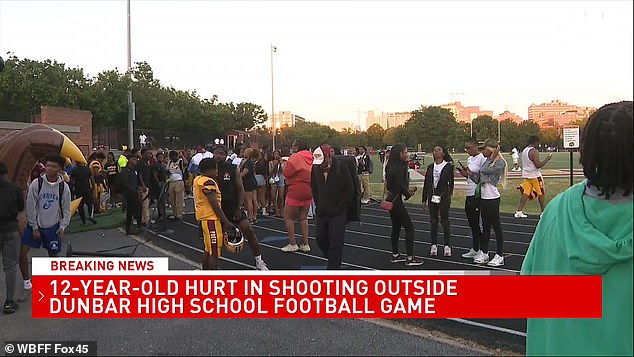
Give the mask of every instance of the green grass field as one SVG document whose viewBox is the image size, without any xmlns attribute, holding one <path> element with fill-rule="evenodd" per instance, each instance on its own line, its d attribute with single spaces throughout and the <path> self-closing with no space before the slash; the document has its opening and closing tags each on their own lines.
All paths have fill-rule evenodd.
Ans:
<svg viewBox="0 0 634 357">
<path fill-rule="evenodd" d="M 542 169 L 556 169 L 569 170 L 569 152 L 553 152 L 553 158 Z M 466 165 L 468 154 L 464 153 L 456 153 L 451 155 L 455 163 L 459 160 Z M 581 165 L 579 163 L 579 152 L 573 152 L 573 169 L 581 169 Z M 507 153 L 505 153 L 504 158 L 511 168 L 513 164 L 511 156 Z M 429 153 L 425 155 L 424 164 L 429 164 L 432 159 L 432 155 Z M 548 153 L 544 152 L 540 152 L 540 160 L 545 160 Z M 374 163 L 379 162 L 378 158 L 375 154 L 372 158 Z M 521 158 L 520 160 L 520 166 L 521 164 Z"/>
</svg>

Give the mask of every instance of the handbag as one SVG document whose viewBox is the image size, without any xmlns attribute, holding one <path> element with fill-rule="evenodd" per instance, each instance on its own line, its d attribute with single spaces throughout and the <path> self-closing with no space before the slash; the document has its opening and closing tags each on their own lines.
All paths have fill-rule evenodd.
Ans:
<svg viewBox="0 0 634 357">
<path fill-rule="evenodd" d="M 385 210 L 389 212 L 391 212 L 393 208 L 393 202 L 387 200 L 383 200 L 380 204 L 380 208 Z"/>
<path fill-rule="evenodd" d="M 481 195 L 482 181 L 479 181 L 476 186 L 475 191 L 475 192 L 474 196 L 476 200 L 480 200 L 481 199 Z"/>
</svg>

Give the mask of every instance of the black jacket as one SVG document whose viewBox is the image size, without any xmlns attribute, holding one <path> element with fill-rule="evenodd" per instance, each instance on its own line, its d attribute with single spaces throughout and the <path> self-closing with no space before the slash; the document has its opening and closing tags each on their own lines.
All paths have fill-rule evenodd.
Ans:
<svg viewBox="0 0 634 357">
<path fill-rule="evenodd" d="M 447 198 L 454 193 L 454 167 L 449 161 L 444 167 L 441 172 L 437 188 L 434 189 L 433 184 L 433 175 L 434 163 L 431 163 L 427 168 L 425 174 L 425 178 L 422 197 L 422 202 L 430 203 L 432 195 L 438 195 L 443 198 Z"/>
<path fill-rule="evenodd" d="M 25 203 L 23 194 L 17 184 L 0 178 L 0 233 L 5 233 L 18 232 L 19 230 L 17 218 L 18 212 L 25 210 Z"/>
<path fill-rule="evenodd" d="M 361 222 L 361 185 L 358 178 L 357 171 L 357 165 L 355 157 L 350 156 L 337 155 L 333 157 L 333 161 L 340 161 L 342 165 L 346 168 L 351 178 L 353 186 L 352 195 L 349 202 L 348 206 L 347 217 L 347 223 L 352 222 Z"/>
<path fill-rule="evenodd" d="M 333 217 L 347 210 L 353 195 L 354 186 L 350 174 L 345 165 L 339 160 L 334 160 L 326 178 L 325 179 L 323 172 L 318 165 L 313 165 L 311 172 L 311 186 L 315 203 L 317 216 L 322 217 Z"/>
<path fill-rule="evenodd" d="M 387 200 L 392 202 L 397 200 L 401 200 L 403 195 L 407 200 L 412 196 L 409 191 L 409 174 L 407 165 L 405 162 L 398 160 L 390 160 L 386 166 L 385 172 L 386 188 L 389 193 L 387 199 Z"/>
<path fill-rule="evenodd" d="M 121 170 L 121 171 L 117 176 L 117 184 L 120 191 L 123 195 L 136 195 L 139 188 L 139 184 L 138 173 L 137 169 L 128 165 Z"/>
</svg>

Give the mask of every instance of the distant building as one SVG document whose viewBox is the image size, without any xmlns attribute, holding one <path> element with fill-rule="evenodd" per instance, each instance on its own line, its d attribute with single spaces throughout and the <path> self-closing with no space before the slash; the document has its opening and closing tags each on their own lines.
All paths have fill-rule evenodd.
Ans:
<svg viewBox="0 0 634 357">
<path fill-rule="evenodd" d="M 293 127 L 297 125 L 297 123 L 302 123 L 306 121 L 304 117 L 294 114 L 289 111 L 281 111 L 274 114 L 273 117 L 276 127 L 280 128 L 289 127 Z"/>
<path fill-rule="evenodd" d="M 335 130 L 341 132 L 348 130 L 349 130 L 353 131 L 355 127 L 355 125 L 354 125 L 348 121 L 331 121 L 329 124 L 330 127 Z"/>
<path fill-rule="evenodd" d="M 512 113 L 507 110 L 500 114 L 496 117 L 494 119 L 502 121 L 509 120 L 516 124 L 521 124 L 524 119 L 514 113 Z"/>
<path fill-rule="evenodd" d="M 548 103 L 537 104 L 531 104 L 528 109 L 528 119 L 531 120 L 543 128 L 553 127 L 556 128 L 560 128 L 571 123 L 572 122 L 588 118 L 597 109 L 595 108 L 572 105 L 558 100 L 554 100 Z"/>
<path fill-rule="evenodd" d="M 464 106 L 461 102 L 457 101 L 456 102 L 448 103 L 440 106 L 451 111 L 458 122 L 466 123 L 470 123 L 474 119 L 478 117 L 483 115 L 487 115 L 493 117 L 493 111 L 489 110 L 481 110 L 479 106 Z"/>
<path fill-rule="evenodd" d="M 377 124 L 381 126 L 385 130 L 403 125 L 411 118 L 412 114 L 411 112 L 385 112 L 378 110 L 368 110 L 366 118 L 366 126 L 362 130 L 367 130 L 371 125 Z"/>
</svg>

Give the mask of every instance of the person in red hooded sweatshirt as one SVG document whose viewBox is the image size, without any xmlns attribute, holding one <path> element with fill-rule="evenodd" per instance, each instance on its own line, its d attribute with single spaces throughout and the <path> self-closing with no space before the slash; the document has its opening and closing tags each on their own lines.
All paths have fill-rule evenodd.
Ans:
<svg viewBox="0 0 634 357">
<path fill-rule="evenodd" d="M 299 250 L 306 252 L 310 252 L 310 247 L 308 239 L 308 225 L 307 214 L 313 198 L 311 187 L 311 174 L 313 159 L 313 155 L 308 148 L 303 140 L 298 138 L 293 141 L 291 148 L 293 153 L 289 158 L 283 169 L 283 174 L 285 178 L 287 187 L 286 204 L 284 211 L 284 217 L 289 239 L 289 244 L 280 249 L 285 252 L 295 252 Z M 298 246 L 295 236 L 295 225 L 294 220 L 298 217 L 302 236 L 302 244 Z"/>
</svg>

